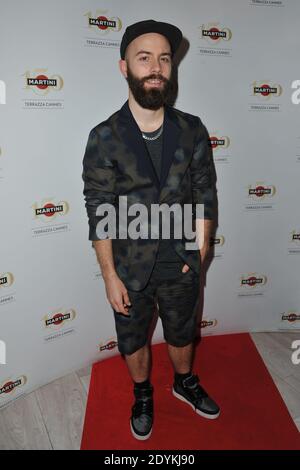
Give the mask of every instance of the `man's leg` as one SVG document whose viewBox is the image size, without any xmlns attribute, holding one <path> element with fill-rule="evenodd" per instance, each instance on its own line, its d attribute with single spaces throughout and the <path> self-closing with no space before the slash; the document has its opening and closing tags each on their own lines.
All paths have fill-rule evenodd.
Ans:
<svg viewBox="0 0 300 470">
<path fill-rule="evenodd" d="M 193 345 L 197 330 L 197 306 L 199 286 L 199 277 L 190 270 L 186 273 L 181 273 L 171 282 L 165 283 L 161 283 L 158 289 L 159 309 L 164 331 L 164 335 L 168 346 L 168 350 L 174 371 L 173 395 L 180 400 L 188 404 L 199 414 L 210 419 L 214 419 L 218 417 L 220 413 L 220 408 L 199 383 L 199 377 L 192 372 L 193 363 L 194 349 Z"/>
<path fill-rule="evenodd" d="M 130 355 L 125 355 L 125 358 L 129 373 L 134 383 L 134 390 L 135 402 L 132 408 L 132 413 L 130 421 L 131 430 L 134 437 L 140 440 L 145 440 L 149 438 L 152 432 L 153 416 L 153 388 L 150 381 L 150 352 L 149 345 L 147 344 Z"/>
<path fill-rule="evenodd" d="M 176 347 L 168 344 L 168 351 L 175 373 L 181 374 L 185 374 L 191 372 L 192 368 L 192 364 L 194 348 L 194 343 L 192 342 L 186 346 L 180 347 Z"/>
<path fill-rule="evenodd" d="M 136 292 L 134 291 L 129 291 L 129 297 L 132 304 L 128 316 L 119 315 L 114 310 L 119 351 L 124 357 L 129 373 L 134 385 L 133 389 L 135 401 L 132 407 L 132 411 L 130 421 L 131 432 L 136 439 L 143 440 L 148 439 L 151 435 L 153 423 L 153 387 L 150 380 L 151 356 L 148 341 L 149 332 L 152 322 L 155 305 L 154 298 L 154 287 L 150 281 L 144 290 Z"/>
<path fill-rule="evenodd" d="M 139 349 L 134 353 L 129 355 L 125 355 L 125 358 L 129 373 L 133 381 L 137 383 L 142 382 L 149 379 L 150 373 L 150 365 L 151 365 L 149 344 L 146 344 L 145 346 Z"/>
<path fill-rule="evenodd" d="M 197 413 L 209 419 L 214 419 L 218 417 L 220 413 L 220 407 L 211 399 L 207 393 L 199 383 L 199 379 L 197 375 L 193 374 L 192 369 L 194 347 L 194 343 L 191 343 L 183 347 L 175 347 L 168 344 L 168 351 L 174 370 L 174 376 L 173 393 L 176 397 L 192 406 Z"/>
</svg>

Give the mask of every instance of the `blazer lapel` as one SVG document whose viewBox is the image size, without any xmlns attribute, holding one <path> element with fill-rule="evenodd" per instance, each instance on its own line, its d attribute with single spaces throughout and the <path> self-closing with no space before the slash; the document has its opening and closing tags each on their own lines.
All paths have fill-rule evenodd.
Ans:
<svg viewBox="0 0 300 470">
<path fill-rule="evenodd" d="M 148 174 L 159 191 L 161 196 L 169 175 L 172 173 L 172 165 L 177 163 L 176 151 L 178 148 L 178 143 L 181 131 L 177 122 L 177 118 L 170 105 L 165 105 L 162 153 L 162 160 L 160 180 L 157 177 L 155 169 L 140 130 L 133 116 L 128 104 L 128 99 L 120 110 L 119 116 L 120 132 L 125 143 L 133 151 L 137 158 L 140 170 L 144 174 Z M 181 153 L 179 156 L 181 160 Z"/>
<path fill-rule="evenodd" d="M 120 110 L 119 118 L 120 128 L 120 132 L 125 143 L 134 153 L 137 157 L 138 165 L 141 174 L 148 174 L 152 179 L 158 190 L 160 186 L 156 173 L 156 172 L 142 136 L 142 133 L 137 124 L 132 114 L 128 104 L 128 99 L 124 104 Z"/>
<path fill-rule="evenodd" d="M 174 160 L 174 155 L 177 148 L 179 139 L 180 131 L 179 127 L 175 123 L 175 117 L 170 106 L 166 105 L 165 107 L 164 120 L 163 139 L 162 162 L 160 182 L 160 191 L 164 187 L 168 176 L 169 175 L 171 166 Z"/>
</svg>

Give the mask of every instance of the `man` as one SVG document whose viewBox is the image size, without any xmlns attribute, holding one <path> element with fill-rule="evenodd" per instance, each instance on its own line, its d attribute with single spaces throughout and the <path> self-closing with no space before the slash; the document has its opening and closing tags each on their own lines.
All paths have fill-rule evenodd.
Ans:
<svg viewBox="0 0 300 470">
<path fill-rule="evenodd" d="M 208 134 L 199 117 L 172 108 L 167 102 L 172 90 L 172 75 L 173 59 L 182 39 L 182 32 L 174 25 L 147 19 L 127 27 L 121 42 L 119 67 L 129 86 L 129 98 L 122 108 L 92 130 L 89 136 L 83 163 L 84 192 L 90 227 L 89 239 L 93 241 L 105 284 L 107 297 L 113 309 L 120 353 L 124 355 L 129 372 L 134 384 L 135 399 L 130 420 L 131 433 L 138 439 L 145 440 L 151 435 L 153 422 L 153 387 L 150 381 L 150 362 L 149 337 L 154 309 L 157 304 L 162 323 L 164 334 L 174 371 L 173 395 L 191 406 L 198 414 L 211 419 L 218 417 L 220 412 L 218 405 L 211 399 L 199 383 L 199 377 L 192 372 L 192 358 L 197 326 L 197 304 L 199 293 L 200 266 L 208 251 L 212 220 L 213 185 L 212 180 L 212 164 L 208 144 Z M 116 234 L 105 239 L 99 227 L 105 216 L 100 206 L 106 207 L 108 203 L 117 209 L 119 220 L 121 209 L 117 204 L 125 195 L 131 209 L 139 202 L 149 209 L 156 204 L 204 205 L 204 242 L 199 250 L 191 250 L 186 247 L 186 237 L 165 239 L 160 233 L 154 238 L 119 238 L 120 229 L 116 229 Z"/>
</svg>

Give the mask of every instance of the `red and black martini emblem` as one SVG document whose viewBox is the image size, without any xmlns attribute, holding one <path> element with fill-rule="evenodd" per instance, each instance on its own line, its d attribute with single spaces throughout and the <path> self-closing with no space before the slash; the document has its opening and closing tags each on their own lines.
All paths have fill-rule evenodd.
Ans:
<svg viewBox="0 0 300 470">
<path fill-rule="evenodd" d="M 213 40 L 217 40 L 220 38 L 226 38 L 226 33 L 225 31 L 221 31 L 216 27 L 212 27 L 209 29 L 203 29 L 202 31 L 202 35 L 206 37 L 208 37 Z"/>
<path fill-rule="evenodd" d="M 55 205 L 52 203 L 46 203 L 44 206 L 35 210 L 36 215 L 44 215 L 47 217 L 52 217 L 55 213 L 59 212 L 63 212 L 64 208 L 63 205 Z"/>
<path fill-rule="evenodd" d="M 251 287 L 256 285 L 257 284 L 262 284 L 263 280 L 262 278 L 258 278 L 254 276 L 250 276 L 249 278 L 245 279 L 242 280 L 242 285 L 247 285 L 251 286 Z"/>
<path fill-rule="evenodd" d="M 71 319 L 70 318 L 70 313 L 63 314 L 61 313 L 57 313 L 51 318 L 47 320 L 46 321 L 46 326 L 53 325 L 59 325 L 63 323 L 63 321 Z"/>
<path fill-rule="evenodd" d="M 116 26 L 116 21 L 112 20 L 108 20 L 105 16 L 100 16 L 96 18 L 89 18 L 89 24 L 93 26 L 97 26 L 100 30 L 105 30 L 109 28 L 115 28 Z"/>
<path fill-rule="evenodd" d="M 220 139 L 214 136 L 211 136 L 210 139 L 211 148 L 213 148 L 213 149 L 219 146 L 223 146 L 225 144 L 225 140 L 224 139 Z"/>
<path fill-rule="evenodd" d="M 267 84 L 265 84 L 258 86 L 254 87 L 254 93 L 256 94 L 260 94 L 263 96 L 270 96 L 268 95 L 273 94 L 277 93 L 277 89 L 276 87 L 272 87 Z"/>
<path fill-rule="evenodd" d="M 283 315 L 282 318 L 284 320 L 286 320 L 292 323 L 293 322 L 300 320 L 300 315 L 295 313 L 290 313 L 287 315 Z"/>
<path fill-rule="evenodd" d="M 117 341 L 113 340 L 112 340 L 107 343 L 99 347 L 100 351 L 109 350 L 110 350 L 114 349 L 117 345 Z"/>
<path fill-rule="evenodd" d="M 10 393 L 18 386 L 22 383 L 20 379 L 13 382 L 14 381 L 10 381 L 4 384 L 0 389 L 0 395 L 5 393 L 6 394 Z"/>
<path fill-rule="evenodd" d="M 49 79 L 46 75 L 42 75 L 42 74 L 34 78 L 27 78 L 27 85 L 32 86 L 34 86 L 41 90 L 44 90 L 48 88 L 49 87 L 56 87 L 57 85 L 57 80 L 55 79 Z"/>
<path fill-rule="evenodd" d="M 271 188 L 269 188 L 261 186 L 257 186 L 256 188 L 250 188 L 249 191 L 249 195 L 254 195 L 258 197 L 261 197 L 265 195 L 270 195 L 271 193 Z"/>
</svg>

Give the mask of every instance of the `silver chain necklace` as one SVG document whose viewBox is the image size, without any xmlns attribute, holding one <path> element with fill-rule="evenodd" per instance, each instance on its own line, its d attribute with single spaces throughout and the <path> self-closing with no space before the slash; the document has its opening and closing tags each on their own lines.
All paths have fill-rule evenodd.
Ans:
<svg viewBox="0 0 300 470">
<path fill-rule="evenodd" d="M 151 137 L 147 136 L 143 133 L 142 134 L 142 135 L 144 139 L 152 141 L 157 139 L 158 138 L 159 138 L 163 131 L 163 126 L 162 124 L 161 128 L 156 136 Z"/>
</svg>

